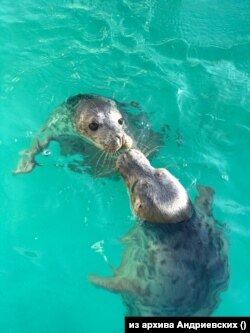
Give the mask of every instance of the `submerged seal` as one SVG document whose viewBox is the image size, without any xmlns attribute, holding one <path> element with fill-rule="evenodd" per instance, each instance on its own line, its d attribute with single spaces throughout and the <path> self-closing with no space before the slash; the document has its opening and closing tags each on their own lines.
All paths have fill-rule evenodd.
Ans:
<svg viewBox="0 0 250 333">
<path fill-rule="evenodd" d="M 199 195 L 193 206 L 185 190 L 176 178 L 164 169 L 154 169 L 143 154 L 133 149 L 118 157 L 117 168 L 124 179 L 130 195 L 133 209 L 136 215 L 145 221 L 136 224 L 122 240 L 126 245 L 123 255 L 121 265 L 113 272 L 113 276 L 104 278 L 94 275 L 89 276 L 89 280 L 95 285 L 121 294 L 127 310 L 127 314 L 131 316 L 206 316 L 212 313 L 219 302 L 219 293 L 226 288 L 229 275 L 227 252 L 227 245 L 222 229 L 218 227 L 212 215 L 212 206 L 213 190 L 208 187 L 198 187 Z"/>
<path fill-rule="evenodd" d="M 36 165 L 35 156 L 48 146 L 51 140 L 55 140 L 59 142 L 62 140 L 67 141 L 72 145 L 79 140 L 84 142 L 88 141 L 100 149 L 110 154 L 117 152 L 122 148 L 128 148 L 132 147 L 133 141 L 131 137 L 126 133 L 126 127 L 120 110 L 121 104 L 112 99 L 103 97 L 98 95 L 83 94 L 79 94 L 71 97 L 57 108 L 50 116 L 38 134 L 34 138 L 29 149 L 22 152 L 18 165 L 13 174 L 27 173 L 32 171 Z"/>
</svg>

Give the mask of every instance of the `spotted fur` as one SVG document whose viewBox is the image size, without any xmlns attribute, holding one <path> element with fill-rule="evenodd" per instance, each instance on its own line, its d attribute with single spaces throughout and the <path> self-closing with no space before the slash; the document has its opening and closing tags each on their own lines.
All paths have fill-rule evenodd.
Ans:
<svg viewBox="0 0 250 333">
<path fill-rule="evenodd" d="M 219 304 L 219 294 L 226 288 L 229 276 L 227 249 L 227 243 L 223 233 L 223 229 L 218 226 L 212 215 L 212 200 L 214 192 L 210 187 L 198 187 L 199 193 L 195 206 L 183 194 L 183 188 L 176 178 L 168 172 L 162 173 L 161 182 L 155 175 L 156 171 L 142 154 L 133 151 L 125 153 L 126 156 L 118 159 L 118 170 L 123 177 L 128 188 L 130 196 L 136 195 L 142 203 L 142 216 L 154 216 L 154 221 L 144 221 L 136 224 L 122 240 L 126 246 L 122 256 L 122 262 L 111 277 L 103 278 L 93 274 L 88 278 L 95 285 L 121 294 L 127 311 L 127 315 L 134 316 L 209 316 Z M 177 209 L 178 205 L 182 206 L 182 215 L 175 214 L 174 210 L 171 218 L 171 210 L 165 208 L 169 203 Z M 147 183 L 152 183 L 153 187 L 138 187 L 135 195 L 135 190 L 139 182 L 146 179 Z M 155 192 L 161 192 L 161 196 L 156 197 L 156 200 L 151 200 Z M 153 188 L 154 192 L 148 192 L 148 188 Z M 135 200 L 131 200 L 131 205 L 135 206 Z M 159 216 L 161 220 L 157 222 L 155 218 Z M 183 217 L 182 221 L 178 220 L 181 215 Z M 137 216 L 137 210 L 133 209 Z"/>
<path fill-rule="evenodd" d="M 127 133 L 126 124 L 120 123 L 120 119 L 122 119 L 121 104 L 111 99 L 96 95 L 80 94 L 70 98 L 59 106 L 50 116 L 37 135 L 35 135 L 29 148 L 21 152 L 21 157 L 16 168 L 13 173 L 14 175 L 31 172 L 37 164 L 35 158 L 43 149 L 47 147 L 52 140 L 58 141 L 59 143 L 68 141 L 71 145 L 77 141 L 80 152 L 84 150 L 88 142 L 102 150 L 108 153 L 113 153 L 124 147 L 128 148 L 132 146 L 133 142 L 132 138 Z M 92 123 L 98 123 L 98 130 L 91 130 L 89 126 Z"/>
</svg>

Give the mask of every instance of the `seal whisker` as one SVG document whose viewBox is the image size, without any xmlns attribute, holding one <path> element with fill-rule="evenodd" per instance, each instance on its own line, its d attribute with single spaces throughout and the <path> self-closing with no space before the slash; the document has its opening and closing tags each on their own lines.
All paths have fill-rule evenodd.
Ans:
<svg viewBox="0 0 250 333">
<path fill-rule="evenodd" d="M 111 157 L 111 153 L 107 152 L 106 152 L 103 162 L 100 168 L 101 169 L 108 169 L 109 162 Z"/>
<path fill-rule="evenodd" d="M 116 169 L 114 168 L 111 169 L 104 172 L 99 172 L 101 173 L 97 174 L 97 177 L 100 177 L 107 176 L 113 173 Z"/>
<path fill-rule="evenodd" d="M 88 163 L 92 163 L 97 156 L 99 155 L 98 159 L 97 162 L 103 153 L 103 151 L 98 150 L 88 161 Z"/>
<path fill-rule="evenodd" d="M 107 156 L 105 168 L 106 169 L 107 169 L 108 171 L 110 162 L 111 156 L 111 154 L 108 154 Z"/>
<path fill-rule="evenodd" d="M 148 145 L 141 143 L 140 144 L 142 147 L 142 149 L 149 149 L 150 147 Z"/>
<path fill-rule="evenodd" d="M 107 152 L 103 151 L 98 159 L 97 164 L 96 162 L 96 166 L 97 168 L 100 163 L 103 157 L 105 157 L 106 153 Z"/>
<path fill-rule="evenodd" d="M 120 157 L 121 153 L 119 151 L 115 153 L 115 159 L 117 159 L 119 155 Z"/>
<path fill-rule="evenodd" d="M 142 135 L 141 133 L 137 138 L 135 143 L 134 144 L 134 148 L 136 149 L 140 149 L 140 148 L 142 144 L 140 142 Z"/>
<path fill-rule="evenodd" d="M 139 148 L 139 150 L 141 146 L 145 146 L 146 145 L 142 143 L 144 134 L 144 131 L 141 131 L 141 132 L 137 138 L 136 143 L 136 148 Z"/>
<path fill-rule="evenodd" d="M 106 152 L 103 162 L 100 168 L 100 169 L 104 169 L 102 168 L 106 167 L 104 171 L 103 172 L 99 172 L 96 176 L 98 177 L 102 176 L 106 176 L 110 174 L 114 171 L 115 171 L 115 168 L 111 168 L 112 158 L 114 154 L 112 153 L 110 153 Z M 106 166 L 105 164 L 106 162 Z"/>
<path fill-rule="evenodd" d="M 153 148 L 147 152 L 145 151 L 144 155 L 147 157 L 151 154 L 157 150 L 160 150 L 158 149 L 164 147 L 162 146 L 157 146 Z"/>
<path fill-rule="evenodd" d="M 141 150 L 140 148 L 141 152 L 145 155 L 146 151 L 151 149 L 150 148 L 150 147 L 144 144 L 140 144 L 141 148 Z"/>
<path fill-rule="evenodd" d="M 112 168 L 112 164 L 114 160 L 114 157 L 115 153 L 111 153 L 109 157 L 109 160 L 107 164 L 107 170 L 113 169 Z"/>
<path fill-rule="evenodd" d="M 102 158 L 106 153 L 104 150 L 100 155 L 98 159 L 96 164 L 95 169 L 97 171 L 98 166 Z"/>
<path fill-rule="evenodd" d="M 104 166 L 107 160 L 109 153 L 108 152 L 104 152 L 104 155 L 102 163 L 100 164 L 100 168 L 101 170 Z"/>
</svg>

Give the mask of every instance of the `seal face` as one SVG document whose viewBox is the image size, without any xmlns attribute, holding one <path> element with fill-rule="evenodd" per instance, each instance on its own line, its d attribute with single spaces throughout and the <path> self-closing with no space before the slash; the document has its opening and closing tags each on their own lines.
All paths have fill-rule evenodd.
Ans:
<svg viewBox="0 0 250 333">
<path fill-rule="evenodd" d="M 119 156 L 117 160 L 117 169 L 123 178 L 127 186 L 130 196 L 131 204 L 135 215 L 142 220 L 146 220 L 151 222 L 166 223 L 178 223 L 189 219 L 192 217 L 193 211 L 192 205 L 185 190 L 178 180 L 169 172 L 165 169 L 156 169 L 152 167 L 146 157 L 139 151 L 131 148 L 130 150 Z"/>
<path fill-rule="evenodd" d="M 75 109 L 73 117 L 73 125 L 78 133 L 86 138 L 99 148 L 108 152 L 116 152 L 122 148 L 128 148 L 132 147 L 133 141 L 131 137 L 126 134 L 124 120 L 114 101 L 99 97 L 89 99 L 80 99 Z"/>
</svg>

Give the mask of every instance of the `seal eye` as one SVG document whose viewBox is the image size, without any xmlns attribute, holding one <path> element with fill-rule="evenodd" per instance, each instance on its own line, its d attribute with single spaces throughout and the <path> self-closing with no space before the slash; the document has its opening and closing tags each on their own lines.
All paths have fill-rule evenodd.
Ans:
<svg viewBox="0 0 250 333">
<path fill-rule="evenodd" d="M 99 124 L 94 122 L 92 123 L 90 123 L 89 126 L 90 130 L 95 131 L 99 128 Z"/>
<path fill-rule="evenodd" d="M 120 118 L 118 121 L 119 124 L 122 125 L 123 125 L 124 121 L 123 118 Z"/>
</svg>

